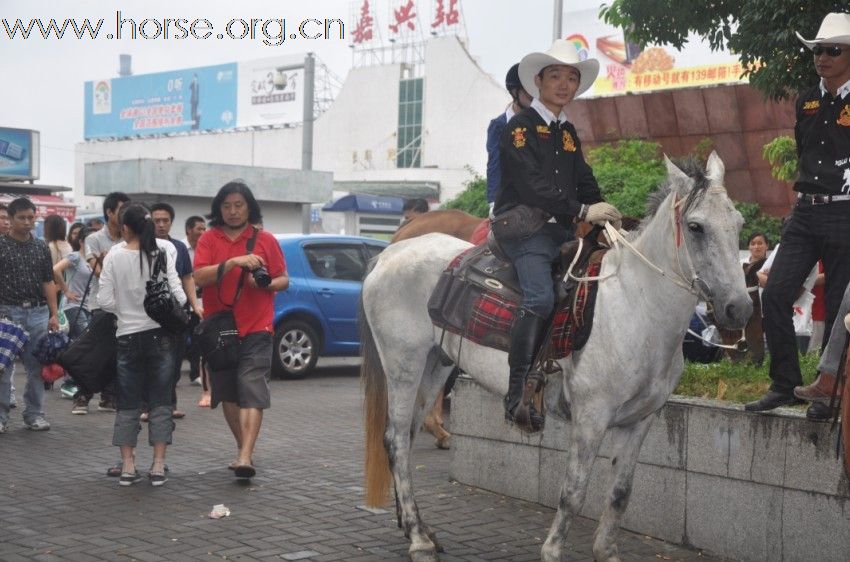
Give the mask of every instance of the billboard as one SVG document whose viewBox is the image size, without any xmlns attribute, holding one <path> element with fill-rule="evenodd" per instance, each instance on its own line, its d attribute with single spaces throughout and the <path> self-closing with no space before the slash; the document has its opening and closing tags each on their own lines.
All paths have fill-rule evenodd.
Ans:
<svg viewBox="0 0 850 562">
<path fill-rule="evenodd" d="M 31 130 L 0 127 L 0 180 L 33 180 L 39 178 L 40 170 L 40 136 L 38 131 Z"/>
<path fill-rule="evenodd" d="M 236 91 L 237 67 L 234 63 L 109 79 L 85 82 L 85 118 L 84 135 L 86 139 L 172 133 L 196 130 L 225 129 L 236 126 Z"/>
<path fill-rule="evenodd" d="M 247 62 L 238 64 L 237 119 L 236 125 L 240 127 L 303 122 L 304 93 L 304 80 L 303 57 L 280 57 Z"/>
<path fill-rule="evenodd" d="M 570 3 L 571 9 L 565 10 L 563 20 L 564 37 L 575 45 L 581 58 L 596 58 L 600 64 L 599 77 L 585 96 L 598 96 L 645 92 L 657 90 L 745 82 L 740 76 L 743 70 L 736 56 L 727 51 L 711 51 L 709 45 L 693 35 L 681 50 L 662 45 L 648 45 L 641 47 L 629 41 L 626 33 L 622 29 L 606 24 L 598 15 L 602 2 L 597 0 Z"/>
<path fill-rule="evenodd" d="M 295 123 L 303 121 L 304 57 L 290 56 L 124 77 L 85 82 L 85 115 L 84 138 L 91 139 L 174 133 L 191 131 L 232 129 L 236 127 Z"/>
</svg>

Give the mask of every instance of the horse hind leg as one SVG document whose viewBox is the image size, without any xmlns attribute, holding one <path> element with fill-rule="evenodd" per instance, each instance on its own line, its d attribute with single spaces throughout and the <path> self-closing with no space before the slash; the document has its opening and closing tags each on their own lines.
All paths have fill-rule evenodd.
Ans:
<svg viewBox="0 0 850 562">
<path fill-rule="evenodd" d="M 561 562 L 566 546 L 566 537 L 574 517 L 579 515 L 584 502 L 589 475 L 610 418 L 602 412 L 608 412 L 602 403 L 574 408 L 565 478 L 562 488 L 557 511 L 546 540 L 541 550 L 541 561 L 546 562 Z"/>
<path fill-rule="evenodd" d="M 445 365 L 439 349 L 434 348 L 429 351 L 427 360 L 417 388 L 413 388 L 411 384 L 397 386 L 389 392 L 389 417 L 385 438 L 385 444 L 392 473 L 399 510 L 401 527 L 411 542 L 409 553 L 411 559 L 415 562 L 432 562 L 438 560 L 437 554 L 439 546 L 435 539 L 433 531 L 422 521 L 413 491 L 413 480 L 411 466 L 411 449 L 412 441 L 439 389 L 443 385 L 451 370 L 451 365 Z"/>
<path fill-rule="evenodd" d="M 640 449 L 654 416 L 650 415 L 630 426 L 613 429 L 612 473 L 606 505 L 594 536 L 593 552 L 596 560 L 602 562 L 616 562 L 620 560 L 616 542 L 620 521 L 627 507 L 631 492 L 633 479 Z"/>
</svg>

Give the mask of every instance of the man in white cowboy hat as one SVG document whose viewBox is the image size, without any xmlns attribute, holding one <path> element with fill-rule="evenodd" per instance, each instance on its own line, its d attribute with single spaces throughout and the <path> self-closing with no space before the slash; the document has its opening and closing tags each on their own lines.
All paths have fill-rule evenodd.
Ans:
<svg viewBox="0 0 850 562">
<path fill-rule="evenodd" d="M 584 159 L 576 130 L 563 111 L 566 105 L 589 88 L 597 77 L 599 65 L 595 59 L 580 60 L 574 45 L 564 40 L 556 40 L 546 53 L 535 52 L 524 57 L 519 66 L 519 76 L 522 86 L 533 98 L 530 107 L 523 109 L 508 121 L 500 146 L 501 183 L 494 207 L 493 233 L 505 254 L 516 267 L 523 297 L 512 328 L 509 352 L 509 388 L 504 400 L 506 420 L 516 422 L 527 432 L 542 428 L 543 418 L 533 407 L 523 407 L 521 415 L 517 416 L 524 385 L 555 303 L 551 272 L 552 262 L 558 257 L 560 245 L 574 237 L 573 219 L 586 220 L 595 224 L 620 220 L 621 214 L 611 205 L 604 202 L 591 169 Z M 553 215 L 557 222 L 548 222 Z"/>
<path fill-rule="evenodd" d="M 801 42 L 812 51 L 815 70 L 821 79 L 818 84 L 801 93 L 797 101 L 795 134 L 799 161 L 799 176 L 793 188 L 799 193 L 796 205 L 783 230 L 781 243 L 762 297 L 764 328 L 771 357 L 769 373 L 772 381 L 769 391 L 759 400 L 746 405 L 748 411 L 762 411 L 798 402 L 798 398 L 813 400 L 833 390 L 835 372 L 821 372 L 814 384 L 803 387 L 792 320 L 792 305 L 806 276 L 819 259 L 823 261 L 825 273 L 825 291 L 826 325 L 833 326 L 845 288 L 850 280 L 850 185 L 843 179 L 850 169 L 850 13 L 830 13 L 824 19 L 814 39 L 808 40 L 796 33 Z M 808 413 L 809 417 L 818 418 L 824 416 L 823 406 L 813 404 Z M 823 345 L 829 340 L 829 332 L 825 332 Z M 842 318 L 837 321 L 843 331 Z"/>
</svg>

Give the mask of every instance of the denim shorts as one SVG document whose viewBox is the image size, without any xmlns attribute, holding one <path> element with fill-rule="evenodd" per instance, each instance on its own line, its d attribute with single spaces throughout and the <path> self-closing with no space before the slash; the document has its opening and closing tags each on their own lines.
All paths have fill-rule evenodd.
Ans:
<svg viewBox="0 0 850 562">
<path fill-rule="evenodd" d="M 267 332 L 256 332 L 248 334 L 240 340 L 238 366 L 235 370 L 219 371 L 209 370 L 209 377 L 211 388 L 211 407 L 215 408 L 220 402 L 228 402 L 235 403 L 241 408 L 249 408 L 266 409 L 270 407 L 270 394 L 268 384 L 271 373 L 272 347 L 272 335 Z"/>
</svg>

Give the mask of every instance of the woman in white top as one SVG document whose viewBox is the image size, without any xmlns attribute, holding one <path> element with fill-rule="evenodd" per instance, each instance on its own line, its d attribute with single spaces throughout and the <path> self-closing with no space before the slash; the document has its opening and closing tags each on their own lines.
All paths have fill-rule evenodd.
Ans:
<svg viewBox="0 0 850 562">
<path fill-rule="evenodd" d="M 176 249 L 169 241 L 156 239 L 150 213 L 144 205 L 134 203 L 122 207 L 120 221 L 123 241 L 112 248 L 105 257 L 98 294 L 98 303 L 101 309 L 117 315 L 117 410 L 112 443 L 120 447 L 123 465 L 119 484 L 126 487 L 140 481 L 134 455 L 140 425 L 139 420 L 143 403 L 147 402 L 149 410 L 149 443 L 154 449 L 153 463 L 148 475 L 152 485 L 158 486 L 166 483 L 165 464 L 166 447 L 171 441 L 174 424 L 172 420 L 172 391 L 176 336 L 162 328 L 146 314 L 143 305 L 152 264 L 159 250 L 165 252 L 168 283 L 172 293 L 182 305 L 187 301 L 175 269 Z"/>
</svg>

